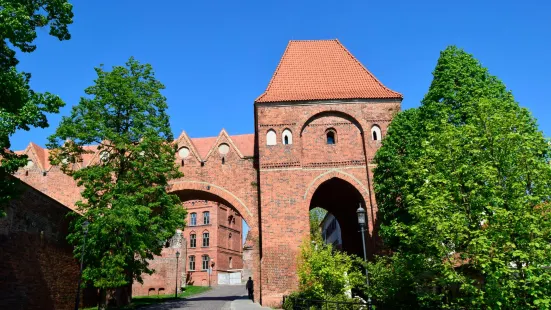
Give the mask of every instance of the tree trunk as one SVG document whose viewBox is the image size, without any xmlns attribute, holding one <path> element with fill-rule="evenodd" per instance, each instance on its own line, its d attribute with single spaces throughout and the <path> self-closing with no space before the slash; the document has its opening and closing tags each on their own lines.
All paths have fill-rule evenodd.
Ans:
<svg viewBox="0 0 551 310">
<path fill-rule="evenodd" d="M 128 285 L 121 287 L 117 288 L 115 293 L 116 301 L 116 305 L 119 307 L 126 306 L 130 304 L 132 299 L 132 286 L 133 285 L 129 284 Z"/>
<path fill-rule="evenodd" d="M 107 293 L 106 289 L 102 288 L 101 290 L 100 288 L 100 294 L 98 304 L 98 310 L 103 310 L 107 309 Z"/>
</svg>

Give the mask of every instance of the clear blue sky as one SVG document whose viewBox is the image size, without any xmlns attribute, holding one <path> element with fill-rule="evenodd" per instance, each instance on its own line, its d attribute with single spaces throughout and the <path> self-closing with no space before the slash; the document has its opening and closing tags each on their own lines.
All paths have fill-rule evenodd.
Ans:
<svg viewBox="0 0 551 310">
<path fill-rule="evenodd" d="M 231 134 L 252 133 L 254 129 L 253 114 L 253 101 L 266 88 L 289 39 L 338 39 L 387 86 L 404 94 L 403 109 L 418 106 L 431 81 L 431 74 L 441 50 L 452 43 L 473 54 L 512 90 L 518 102 L 533 112 L 546 136 L 551 136 L 551 108 L 548 101 L 551 84 L 551 1 L 468 0 L 460 1 L 412 0 L 378 1 L 369 0 L 347 1 L 304 0 L 196 1 L 74 0 L 74 24 L 70 26 L 72 40 L 61 42 L 48 36 L 46 30 L 40 30 L 37 50 L 31 54 L 20 55 L 21 69 L 32 73 L 32 86 L 39 91 L 49 91 L 60 96 L 67 104 L 60 114 L 49 116 L 52 127 L 17 133 L 12 139 L 12 149 L 23 149 L 31 140 L 42 146 L 58 124 L 61 115 L 68 115 L 71 106 L 77 104 L 84 88 L 91 85 L 95 75 L 93 67 L 103 63 L 109 67 L 122 64 L 131 56 L 153 65 L 158 79 L 166 85 L 165 95 L 168 99 L 172 127 L 175 137 L 184 129 L 193 137 L 216 136 L 223 127 Z"/>
<path fill-rule="evenodd" d="M 159 80 L 165 84 L 173 131 L 176 136 L 184 129 L 193 137 L 216 136 L 223 127 L 231 134 L 252 133 L 254 129 L 253 116 L 253 100 L 265 90 L 289 39 L 324 39 L 337 38 L 388 87 L 404 94 L 403 109 L 418 106 L 431 81 L 431 75 L 440 51 L 450 44 L 458 45 L 474 55 L 512 90 L 517 100 L 538 118 L 540 127 L 547 136 L 551 136 L 551 108 L 548 102 L 548 92 L 551 86 L 551 1 L 544 1 L 419 1 L 404 0 L 396 1 L 305 1 L 301 0 L 285 1 L 178 1 L 74 0 L 74 23 L 70 27 L 73 39 L 61 42 L 46 35 L 46 29 L 40 30 L 37 51 L 31 54 L 20 54 L 21 69 L 32 73 L 32 86 L 38 91 L 49 91 L 60 96 L 67 104 L 60 114 L 49 116 L 52 127 L 17 133 L 12 139 L 12 149 L 23 149 L 31 140 L 42 146 L 60 120 L 60 115 L 68 115 L 71 106 L 77 103 L 85 87 L 90 86 L 95 76 L 93 67 L 102 63 L 109 67 L 122 64 L 131 56 L 153 65 Z"/>
</svg>

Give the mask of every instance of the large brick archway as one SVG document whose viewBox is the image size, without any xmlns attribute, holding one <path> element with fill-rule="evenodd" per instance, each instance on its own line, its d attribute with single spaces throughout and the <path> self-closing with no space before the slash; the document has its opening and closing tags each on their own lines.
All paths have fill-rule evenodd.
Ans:
<svg viewBox="0 0 551 310">
<path fill-rule="evenodd" d="M 178 180 L 170 184 L 170 192 L 179 195 L 182 201 L 197 199 L 203 199 L 213 201 L 221 202 L 237 210 L 250 227 L 258 227 L 257 220 L 254 216 L 250 208 L 246 205 L 244 201 L 228 190 L 220 186 L 207 182 L 191 180 Z"/>
</svg>

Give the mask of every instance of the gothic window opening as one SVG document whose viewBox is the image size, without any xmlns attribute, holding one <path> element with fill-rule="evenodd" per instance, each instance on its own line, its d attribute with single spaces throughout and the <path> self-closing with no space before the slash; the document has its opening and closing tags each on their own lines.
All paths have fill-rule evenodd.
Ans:
<svg viewBox="0 0 551 310">
<path fill-rule="evenodd" d="M 230 269 L 233 268 L 232 263 L 232 257 L 229 257 L 229 267 Z"/>
<path fill-rule="evenodd" d="M 197 234 L 194 233 L 190 234 L 190 248 L 196 248 L 196 235 Z"/>
<path fill-rule="evenodd" d="M 331 145 L 336 144 L 336 131 L 333 129 L 328 129 L 326 132 L 326 142 Z"/>
<path fill-rule="evenodd" d="M 277 139 L 276 132 L 272 129 L 271 129 L 267 132 L 266 137 L 266 144 L 270 146 L 271 145 L 276 145 L 277 143 Z"/>
<path fill-rule="evenodd" d="M 204 232 L 203 235 L 203 245 L 201 246 L 205 247 L 209 247 L 209 232 Z"/>
<path fill-rule="evenodd" d="M 373 125 L 371 129 L 372 137 L 373 141 L 380 141 L 382 137 L 380 127 L 377 125 Z"/>
<path fill-rule="evenodd" d="M 206 225 L 210 224 L 210 212 L 206 211 L 204 212 L 203 213 L 204 225 Z"/>
<path fill-rule="evenodd" d="M 194 271 L 195 269 L 195 257 L 196 256 L 193 255 L 189 256 L 189 269 L 190 271 Z"/>
<path fill-rule="evenodd" d="M 195 213 L 191 213 L 190 216 L 190 226 L 196 226 L 197 224 L 197 214 Z"/>
<path fill-rule="evenodd" d="M 292 140 L 292 134 L 290 130 L 289 129 L 285 129 L 282 134 L 283 138 L 283 144 L 285 145 L 289 145 L 293 143 Z"/>
<path fill-rule="evenodd" d="M 207 255 L 203 255 L 202 258 L 202 269 L 204 270 L 208 270 L 209 268 L 208 263 L 209 265 L 209 256 Z"/>
</svg>

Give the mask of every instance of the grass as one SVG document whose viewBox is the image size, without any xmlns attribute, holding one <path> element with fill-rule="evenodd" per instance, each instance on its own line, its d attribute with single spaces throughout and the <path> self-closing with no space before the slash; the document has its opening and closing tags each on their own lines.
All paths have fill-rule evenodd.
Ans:
<svg viewBox="0 0 551 310">
<path fill-rule="evenodd" d="M 174 294 L 169 294 L 165 295 L 161 295 L 139 296 L 133 297 L 130 305 L 123 307 L 109 307 L 108 309 L 126 310 L 130 310 L 137 309 L 144 306 L 165 302 L 171 300 L 176 300 Z M 199 294 L 210 290 L 210 287 L 198 286 L 187 286 L 184 292 L 178 294 L 178 299 L 184 299 L 193 295 Z M 96 310 L 97 306 L 95 307 L 84 308 L 84 310 Z"/>
</svg>

